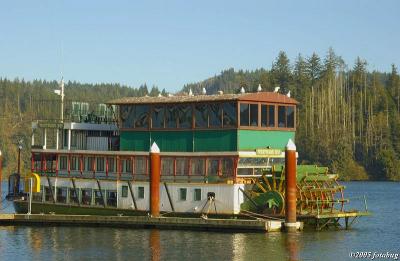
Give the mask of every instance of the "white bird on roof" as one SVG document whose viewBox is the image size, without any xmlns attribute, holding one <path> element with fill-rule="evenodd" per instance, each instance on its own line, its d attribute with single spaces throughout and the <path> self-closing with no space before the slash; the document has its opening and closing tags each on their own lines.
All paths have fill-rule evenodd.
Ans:
<svg viewBox="0 0 400 261">
<path fill-rule="evenodd" d="M 163 97 L 161 93 L 160 94 L 159 92 L 158 97 Z"/>
<path fill-rule="evenodd" d="M 291 96 L 291 94 L 290 89 L 286 95 L 286 96 L 290 98 Z"/>
<path fill-rule="evenodd" d="M 206 90 L 204 86 L 202 89 L 202 94 L 205 95 L 206 95 Z"/>
<path fill-rule="evenodd" d="M 262 90 L 261 84 L 259 84 L 257 90 L 257 92 L 261 92 Z"/>
<path fill-rule="evenodd" d="M 189 90 L 189 96 L 193 96 L 193 93 L 191 87 Z"/>
<path fill-rule="evenodd" d="M 241 87 L 240 92 L 240 93 L 244 94 L 242 93 L 245 93 L 245 91 L 244 87 Z"/>
<path fill-rule="evenodd" d="M 274 93 L 277 93 L 279 91 L 280 87 L 278 86 L 274 88 Z"/>
<path fill-rule="evenodd" d="M 168 97 L 173 97 L 174 95 L 170 93 L 168 93 Z"/>
</svg>

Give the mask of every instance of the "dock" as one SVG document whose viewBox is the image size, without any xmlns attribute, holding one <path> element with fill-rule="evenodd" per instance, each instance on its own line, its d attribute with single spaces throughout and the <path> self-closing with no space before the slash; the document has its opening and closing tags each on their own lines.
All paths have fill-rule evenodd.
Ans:
<svg viewBox="0 0 400 261">
<path fill-rule="evenodd" d="M 18 225 L 67 226 L 96 226 L 113 227 L 136 228 L 182 229 L 199 230 L 210 230 L 236 232 L 239 231 L 262 232 L 278 232 L 282 230 L 282 221 L 261 219 L 252 220 L 248 219 L 227 219 L 205 218 L 160 217 L 140 216 L 109 216 L 87 215 L 69 215 L 47 214 L 0 214 L 0 225 L 9 225 L 13 226 Z M 302 223 L 298 222 L 298 229 L 302 229 Z"/>
</svg>

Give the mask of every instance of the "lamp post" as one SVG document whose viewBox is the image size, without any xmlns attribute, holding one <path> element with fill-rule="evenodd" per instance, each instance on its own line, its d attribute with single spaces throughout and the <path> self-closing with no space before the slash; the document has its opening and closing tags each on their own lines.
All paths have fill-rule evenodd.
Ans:
<svg viewBox="0 0 400 261">
<path fill-rule="evenodd" d="M 21 161 L 21 156 L 22 144 L 22 140 L 20 140 L 18 146 L 18 175 L 22 174 L 21 173 L 20 170 L 21 166 L 20 159 Z"/>
</svg>

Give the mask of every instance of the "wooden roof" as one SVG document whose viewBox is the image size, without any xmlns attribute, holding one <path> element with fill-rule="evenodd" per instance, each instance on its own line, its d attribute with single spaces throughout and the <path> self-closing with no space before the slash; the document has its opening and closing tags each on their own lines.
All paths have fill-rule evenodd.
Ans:
<svg viewBox="0 0 400 261">
<path fill-rule="evenodd" d="M 184 95 L 165 97 L 152 97 L 148 96 L 136 97 L 126 97 L 109 101 L 107 104 L 114 105 L 141 104 L 155 104 L 178 103 L 190 103 L 205 102 L 237 100 L 241 101 L 258 102 L 278 103 L 285 104 L 299 104 L 296 100 L 285 95 L 279 93 L 269 92 L 257 92 L 255 93 L 231 94 L 202 95 Z"/>
</svg>

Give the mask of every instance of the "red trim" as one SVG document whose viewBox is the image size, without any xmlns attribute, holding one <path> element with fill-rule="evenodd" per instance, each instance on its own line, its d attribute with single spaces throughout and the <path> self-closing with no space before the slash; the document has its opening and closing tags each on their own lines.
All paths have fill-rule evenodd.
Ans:
<svg viewBox="0 0 400 261">
<path fill-rule="evenodd" d="M 80 174 L 82 178 L 83 176 L 83 161 L 84 163 L 83 159 L 83 155 L 80 155 L 79 159 L 80 161 Z"/>
<path fill-rule="evenodd" d="M 47 167 L 46 154 L 43 154 L 44 162 L 44 170 L 42 171 L 46 172 L 47 171 Z"/>
<path fill-rule="evenodd" d="M 96 164 L 97 158 L 94 156 L 92 156 L 92 160 L 93 160 L 92 164 L 93 178 L 95 178 L 96 170 Z"/>
</svg>

